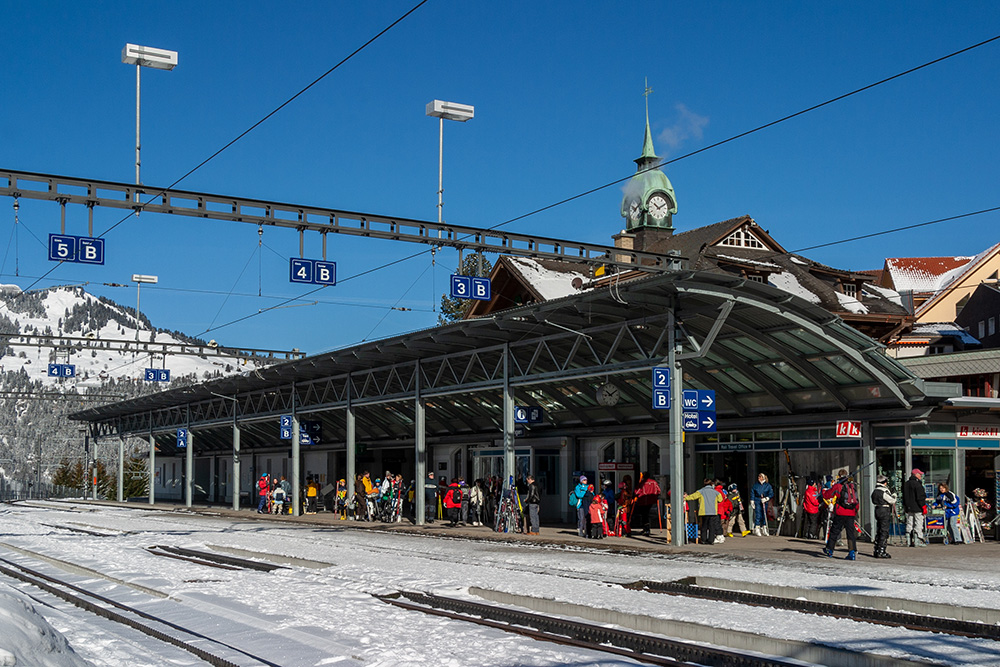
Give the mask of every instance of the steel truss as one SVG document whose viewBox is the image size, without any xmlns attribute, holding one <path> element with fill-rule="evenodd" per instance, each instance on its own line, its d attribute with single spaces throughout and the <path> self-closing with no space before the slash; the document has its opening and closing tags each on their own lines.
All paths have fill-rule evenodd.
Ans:
<svg viewBox="0 0 1000 667">
<path fill-rule="evenodd" d="M 326 252 L 326 234 L 331 233 L 410 242 L 476 252 L 485 252 L 614 266 L 626 269 L 657 273 L 673 269 L 678 258 L 652 253 L 505 231 L 269 201 L 123 183 L 0 169 L 0 195 L 86 206 L 91 211 L 97 206 L 140 212 L 151 212 L 296 229 L 301 233 L 312 231 L 322 234 L 324 260 Z"/>
<path fill-rule="evenodd" d="M 294 351 L 253 348 L 239 348 L 199 343 L 181 343 L 140 341 L 121 339 L 106 339 L 74 336 L 29 334 L 7 334 L 0 332 L 0 343 L 7 346 L 48 347 L 53 349 L 74 351 L 95 350 L 143 355 L 148 354 L 197 356 L 205 358 L 214 357 L 239 361 L 253 361 L 265 363 L 301 359 L 307 355 L 299 351 Z"/>
</svg>

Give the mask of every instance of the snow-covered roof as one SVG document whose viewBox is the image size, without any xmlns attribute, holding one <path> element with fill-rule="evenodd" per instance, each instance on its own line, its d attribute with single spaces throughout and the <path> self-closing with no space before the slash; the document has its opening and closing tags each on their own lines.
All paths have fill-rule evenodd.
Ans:
<svg viewBox="0 0 1000 667">
<path fill-rule="evenodd" d="M 914 336 L 931 336 L 956 338 L 966 345 L 980 345 L 980 341 L 971 335 L 960 326 L 953 322 L 947 322 L 945 323 L 922 323 L 915 325 L 910 334 Z"/>
<path fill-rule="evenodd" d="M 896 292 L 910 291 L 918 293 L 937 292 L 944 288 L 966 269 L 975 258 L 961 257 L 893 258 L 886 259 L 886 267 L 891 277 Z"/>
<path fill-rule="evenodd" d="M 870 310 L 856 298 L 839 292 L 834 292 L 838 301 L 843 308 L 848 311 L 857 314 L 867 314 Z"/>
<path fill-rule="evenodd" d="M 771 285 L 789 293 L 802 298 L 814 304 L 818 304 L 822 301 L 817 294 L 806 288 L 800 283 L 795 275 L 787 271 L 773 273 L 768 275 L 768 281 Z"/>
<path fill-rule="evenodd" d="M 539 261 L 529 258 L 508 257 L 509 262 L 512 266 L 532 288 L 536 290 L 543 299 L 552 300 L 568 296 L 580 292 L 572 284 L 575 278 L 579 278 L 583 281 L 589 280 L 589 276 L 582 272 L 575 270 L 558 270 L 543 266 Z"/>
<path fill-rule="evenodd" d="M 902 300 L 900 295 L 897 291 L 870 283 L 865 283 L 863 286 L 863 292 L 873 295 L 880 296 L 898 305 L 902 306 Z"/>
<path fill-rule="evenodd" d="M 752 260 L 745 258 L 729 256 L 729 255 L 718 254 L 717 257 L 745 264 L 761 266 L 768 268 L 781 269 L 781 266 L 772 262 Z"/>
</svg>

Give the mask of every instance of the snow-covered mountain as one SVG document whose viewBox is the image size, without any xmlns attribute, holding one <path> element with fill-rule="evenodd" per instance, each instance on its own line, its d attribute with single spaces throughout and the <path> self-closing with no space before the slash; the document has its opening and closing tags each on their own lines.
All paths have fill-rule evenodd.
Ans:
<svg viewBox="0 0 1000 667">
<path fill-rule="evenodd" d="M 25 292 L 13 285 L 0 285 L 0 485 L 34 478 L 40 448 L 43 473 L 64 458 L 80 455 L 80 424 L 67 420 L 66 415 L 91 406 L 237 373 L 247 373 L 267 363 L 263 358 L 220 354 L 213 342 L 200 341 L 179 332 L 154 328 L 145 316 L 103 297 L 97 297 L 76 286 Z M 75 377 L 49 377 L 48 372 L 50 363 L 75 365 Z M 169 368 L 170 382 L 146 382 L 145 368 Z M 191 353 L 162 355 L 163 344 L 174 353 L 183 347 Z M 151 344 L 137 352 L 135 340 Z"/>
</svg>

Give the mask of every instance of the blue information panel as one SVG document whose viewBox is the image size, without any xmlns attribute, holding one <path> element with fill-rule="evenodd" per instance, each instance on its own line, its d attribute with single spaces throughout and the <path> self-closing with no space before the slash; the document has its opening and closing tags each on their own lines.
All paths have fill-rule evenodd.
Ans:
<svg viewBox="0 0 1000 667">
<path fill-rule="evenodd" d="M 312 445 L 314 444 L 313 440 L 309 434 L 304 430 L 303 431 L 300 427 L 299 442 L 300 445 Z"/>
<path fill-rule="evenodd" d="M 279 438 L 283 440 L 292 440 L 292 424 L 293 420 L 291 415 L 281 415 L 279 418 Z"/>
<path fill-rule="evenodd" d="M 184 428 L 177 428 L 177 444 L 177 449 L 186 448 L 188 444 L 188 429 Z"/>
<path fill-rule="evenodd" d="M 290 282 L 327 285 L 332 286 L 336 284 L 336 262 L 299 258 L 290 258 Z"/>
<path fill-rule="evenodd" d="M 47 377 L 75 377 L 76 373 L 76 368 L 74 364 L 48 364 L 47 369 Z"/>
<path fill-rule="evenodd" d="M 657 389 L 653 388 L 653 409 L 670 409 L 671 407 L 670 389 Z"/>
<path fill-rule="evenodd" d="M 170 373 L 169 369 L 162 369 L 148 368 L 144 370 L 144 377 L 147 382 L 170 382 Z"/>
<path fill-rule="evenodd" d="M 528 424 L 528 411 L 526 407 L 520 406 L 515 406 L 514 411 L 514 422 L 517 424 Z"/>
<path fill-rule="evenodd" d="M 100 238 L 49 234 L 48 257 L 49 261 L 60 261 L 104 265 L 105 240 Z"/>
<path fill-rule="evenodd" d="M 653 389 L 668 389 L 670 386 L 670 369 L 665 367 L 654 367 L 652 377 L 653 385 Z"/>
<path fill-rule="evenodd" d="M 462 299 L 491 300 L 491 283 L 489 278 L 472 277 L 454 274 L 450 278 L 450 296 L 453 298 Z"/>
<path fill-rule="evenodd" d="M 682 427 L 685 432 L 716 432 L 716 416 L 714 412 L 684 411 L 682 414 Z"/>
</svg>

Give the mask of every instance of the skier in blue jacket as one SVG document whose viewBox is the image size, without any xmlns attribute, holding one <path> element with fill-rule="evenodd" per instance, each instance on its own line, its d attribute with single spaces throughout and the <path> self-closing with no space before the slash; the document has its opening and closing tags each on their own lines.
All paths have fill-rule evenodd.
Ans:
<svg viewBox="0 0 1000 667">
<path fill-rule="evenodd" d="M 587 476 L 580 476 L 578 483 L 572 493 L 576 500 L 575 505 L 577 511 L 578 523 L 578 533 L 580 537 L 586 537 L 587 523 L 587 513 L 588 507 L 584 507 L 583 501 L 588 492 Z"/>
<path fill-rule="evenodd" d="M 773 488 L 768 481 L 766 474 L 760 473 L 758 476 L 758 481 L 752 486 L 752 495 L 754 506 L 754 522 L 753 531 L 756 536 L 767 536 L 769 533 L 766 518 L 766 505 L 773 497 Z"/>
<path fill-rule="evenodd" d="M 936 498 L 935 506 L 944 508 L 948 529 L 950 544 L 957 544 L 963 542 L 961 531 L 959 527 L 960 502 L 955 494 L 949 490 L 947 484 L 941 483 L 938 486 L 938 495 Z"/>
</svg>

